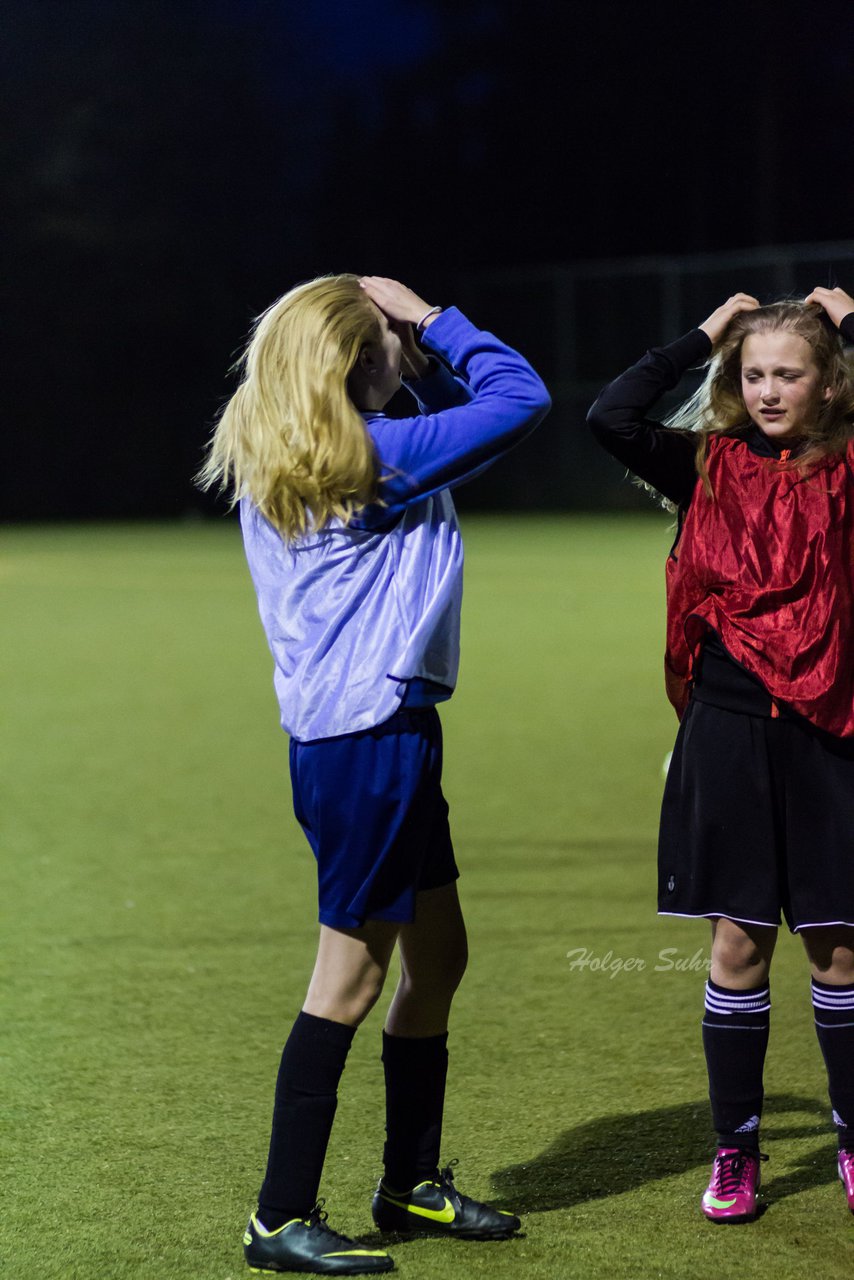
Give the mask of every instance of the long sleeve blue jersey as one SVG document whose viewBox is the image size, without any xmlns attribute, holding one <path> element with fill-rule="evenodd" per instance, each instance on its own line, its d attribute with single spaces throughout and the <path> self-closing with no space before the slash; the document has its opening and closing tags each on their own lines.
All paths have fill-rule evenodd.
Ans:
<svg viewBox="0 0 854 1280">
<path fill-rule="evenodd" d="M 546 388 L 525 360 L 490 333 L 478 330 L 456 308 L 442 312 L 423 334 L 423 345 L 441 357 L 444 365 L 411 387 L 421 413 L 401 420 L 372 413 L 364 417 L 380 463 L 379 501 L 346 525 L 337 522 L 288 544 L 245 498 L 240 511 L 246 553 L 258 598 L 260 615 L 274 659 L 274 679 L 284 730 L 301 742 L 368 729 L 386 720 L 403 704 L 411 681 L 427 681 L 453 692 L 458 672 L 463 553 L 458 521 L 449 489 L 473 477 L 532 431 L 551 406 Z"/>
</svg>

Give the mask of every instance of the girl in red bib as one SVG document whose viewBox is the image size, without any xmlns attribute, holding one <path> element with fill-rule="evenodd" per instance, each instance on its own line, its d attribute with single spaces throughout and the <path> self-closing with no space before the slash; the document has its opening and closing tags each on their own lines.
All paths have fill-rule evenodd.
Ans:
<svg viewBox="0 0 854 1280">
<path fill-rule="evenodd" d="M 761 1155 L 759 1137 L 770 1008 L 769 972 L 781 917 L 802 936 L 812 972 L 812 999 L 839 1144 L 838 1170 L 854 1212 L 854 384 L 841 339 L 854 344 L 854 299 L 840 289 L 817 288 L 805 301 L 762 306 L 747 294 L 736 294 L 693 331 L 669 346 L 651 352 L 603 391 L 588 415 L 593 432 L 608 451 L 679 511 L 679 533 L 667 564 L 666 685 L 681 722 L 663 798 L 659 853 L 660 913 L 711 919 L 712 967 L 706 991 L 703 1033 L 717 1150 L 701 1209 L 712 1221 L 743 1221 L 755 1217 Z M 663 425 L 646 417 L 653 404 L 691 367 L 706 362 L 709 370 L 698 392 Z"/>
</svg>

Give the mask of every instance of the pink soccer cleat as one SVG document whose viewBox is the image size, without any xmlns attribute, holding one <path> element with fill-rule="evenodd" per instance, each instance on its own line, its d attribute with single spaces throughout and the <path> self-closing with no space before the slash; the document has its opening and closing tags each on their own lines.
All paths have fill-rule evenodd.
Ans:
<svg viewBox="0 0 854 1280">
<path fill-rule="evenodd" d="M 718 1148 L 714 1161 L 711 1180 L 701 1202 L 702 1211 L 712 1222 L 745 1222 L 755 1218 L 757 1210 L 756 1193 L 760 1185 L 760 1161 L 768 1160 L 766 1155 L 737 1148 Z M 854 1157 L 850 1164 L 854 1172 Z"/>
<path fill-rule="evenodd" d="M 838 1150 L 838 1171 L 845 1190 L 849 1209 L 854 1213 L 854 1151 Z"/>
</svg>

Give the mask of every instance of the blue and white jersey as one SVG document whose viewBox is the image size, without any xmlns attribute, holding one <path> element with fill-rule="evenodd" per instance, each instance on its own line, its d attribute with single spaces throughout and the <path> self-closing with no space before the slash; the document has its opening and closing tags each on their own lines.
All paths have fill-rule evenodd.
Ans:
<svg viewBox="0 0 854 1280">
<path fill-rule="evenodd" d="M 248 502 L 241 505 L 241 521 L 261 615 L 275 663 L 274 679 L 284 729 L 300 742 L 371 728 L 393 715 L 406 695 L 407 682 L 420 677 L 453 689 L 459 664 L 459 621 L 462 592 L 463 547 L 451 496 L 445 491 L 406 508 L 386 533 L 335 525 L 290 546 Z"/>
<path fill-rule="evenodd" d="M 245 550 L 258 598 L 260 615 L 275 662 L 274 680 L 284 729 L 297 741 L 310 741 L 371 728 L 388 719 L 402 705 L 412 680 L 427 680 L 452 693 L 458 674 L 463 552 L 456 512 L 448 489 L 470 478 L 532 431 L 551 405 L 544 385 L 522 357 L 490 334 L 475 329 L 456 308 L 441 313 L 424 333 L 422 342 L 461 376 L 455 378 L 444 365 L 417 383 L 409 384 L 422 413 L 402 420 L 371 413 L 365 419 L 381 465 L 383 505 L 373 504 L 346 527 L 338 521 L 289 545 L 245 498 L 240 509 Z"/>
</svg>

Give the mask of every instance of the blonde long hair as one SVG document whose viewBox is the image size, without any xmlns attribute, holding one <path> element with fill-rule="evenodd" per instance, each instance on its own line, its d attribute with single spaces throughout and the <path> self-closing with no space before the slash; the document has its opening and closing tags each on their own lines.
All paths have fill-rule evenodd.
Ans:
<svg viewBox="0 0 854 1280">
<path fill-rule="evenodd" d="M 841 340 L 818 305 L 792 301 L 782 301 L 738 314 L 733 318 L 709 363 L 707 375 L 697 392 L 666 420 L 667 427 L 697 433 L 696 463 L 705 491 L 712 497 L 706 462 L 711 439 L 724 435 L 737 435 L 750 425 L 741 390 L 741 353 L 744 339 L 751 334 L 786 331 L 801 337 L 808 343 L 819 372 L 821 386 L 831 390 L 831 395 L 821 403 L 815 419 L 803 432 L 804 445 L 790 465 L 804 475 L 819 466 L 827 459 L 844 453 L 847 444 L 854 436 L 854 381 L 844 355 Z"/>
<path fill-rule="evenodd" d="M 222 412 L 197 481 L 203 488 L 231 489 L 231 507 L 246 496 L 289 542 L 301 536 L 310 528 L 321 529 L 335 518 L 347 523 L 357 511 L 376 498 L 378 467 L 372 443 L 362 418 L 348 394 L 347 381 L 365 344 L 380 344 L 383 335 L 378 313 L 362 290 L 355 275 L 329 275 L 299 285 L 280 298 L 256 320 L 248 346 L 235 367 L 243 371 L 240 384 Z"/>
</svg>

